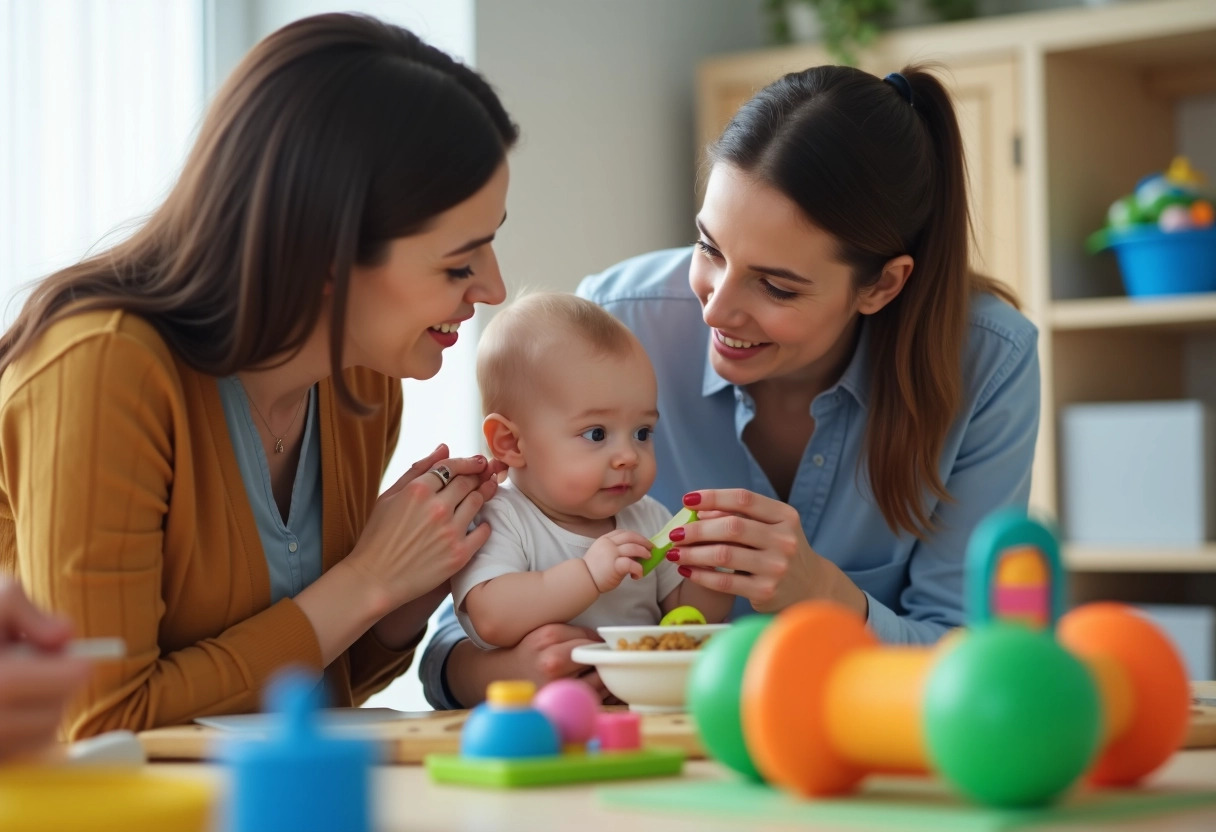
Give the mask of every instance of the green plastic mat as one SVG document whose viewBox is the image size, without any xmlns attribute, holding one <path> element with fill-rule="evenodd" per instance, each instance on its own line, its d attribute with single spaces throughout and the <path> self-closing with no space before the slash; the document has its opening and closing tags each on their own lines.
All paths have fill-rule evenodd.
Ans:
<svg viewBox="0 0 1216 832">
<path fill-rule="evenodd" d="M 1079 792 L 1050 808 L 1015 810 L 992 809 L 970 804 L 945 792 L 941 786 L 899 782 L 898 787 L 873 788 L 846 798 L 802 800 L 767 786 L 735 780 L 705 780 L 658 785 L 602 788 L 596 791 L 601 802 L 609 807 L 740 818 L 755 823 L 831 824 L 874 828 L 923 829 L 944 832 L 1000 832 L 1038 824 L 1112 820 L 1216 805 L 1216 791 L 1176 791 L 1152 790 Z"/>
<path fill-rule="evenodd" d="M 671 749 L 646 749 L 637 751 L 619 751 L 585 754 L 563 754 L 559 756 L 512 759 L 479 759 L 447 754 L 432 754 L 425 757 L 426 768 L 433 781 L 502 788 L 555 785 L 591 781 L 678 775 L 682 771 L 685 755 L 683 751 Z"/>
</svg>

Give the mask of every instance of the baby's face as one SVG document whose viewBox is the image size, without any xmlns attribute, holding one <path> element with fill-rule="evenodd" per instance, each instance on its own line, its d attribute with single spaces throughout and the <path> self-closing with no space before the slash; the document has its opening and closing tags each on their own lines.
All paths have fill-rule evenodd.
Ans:
<svg viewBox="0 0 1216 832">
<path fill-rule="evenodd" d="M 652 485 L 656 471 L 652 434 L 657 420 L 657 384 L 651 363 L 640 347 L 625 355 L 598 355 L 588 347 L 571 344 L 552 352 L 538 372 L 535 398 L 516 419 L 524 465 L 511 471 L 514 482 L 553 520 L 607 519 L 643 497 Z"/>
</svg>

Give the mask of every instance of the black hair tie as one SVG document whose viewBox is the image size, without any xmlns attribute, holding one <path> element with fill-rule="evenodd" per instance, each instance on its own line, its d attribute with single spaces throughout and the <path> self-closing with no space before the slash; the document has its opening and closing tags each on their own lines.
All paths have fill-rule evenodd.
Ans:
<svg viewBox="0 0 1216 832">
<path fill-rule="evenodd" d="M 894 72 L 885 76 L 883 80 L 895 88 L 901 97 L 911 106 L 913 106 L 913 96 L 911 86 L 905 76 L 898 72 Z"/>
</svg>

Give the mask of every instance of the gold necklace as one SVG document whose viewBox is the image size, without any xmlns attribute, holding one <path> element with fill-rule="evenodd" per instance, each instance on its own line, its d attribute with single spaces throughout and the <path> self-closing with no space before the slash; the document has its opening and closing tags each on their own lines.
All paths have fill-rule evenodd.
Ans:
<svg viewBox="0 0 1216 832">
<path fill-rule="evenodd" d="M 277 436 L 265 416 L 260 411 L 251 396 L 246 396 L 250 404 L 261 419 L 275 440 L 274 450 L 276 454 L 281 454 L 285 452 L 283 438 L 289 433 L 301 411 L 304 403 L 308 398 L 311 388 L 305 394 L 299 405 L 290 423 L 282 436 Z"/>
</svg>

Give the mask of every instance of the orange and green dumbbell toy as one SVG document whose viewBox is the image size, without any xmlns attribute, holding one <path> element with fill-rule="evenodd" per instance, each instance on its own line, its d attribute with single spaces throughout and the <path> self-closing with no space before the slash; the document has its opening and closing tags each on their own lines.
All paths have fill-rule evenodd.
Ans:
<svg viewBox="0 0 1216 832">
<path fill-rule="evenodd" d="M 688 701 L 707 749 L 730 767 L 806 797 L 848 794 L 870 773 L 936 773 L 978 803 L 1001 807 L 1047 805 L 1087 773 L 1096 784 L 1132 785 L 1163 763 L 1184 740 L 1189 699 L 1185 672 L 1172 646 L 1151 623 L 1126 607 L 1113 604 L 1088 605 L 1062 616 L 1064 594 L 1058 547 L 1050 530 L 1022 514 L 1003 512 L 986 519 L 972 537 L 966 561 L 970 625 L 931 647 L 882 645 L 852 611 L 831 603 L 806 601 L 745 632 L 728 633 L 707 644 L 692 671 Z"/>
</svg>

